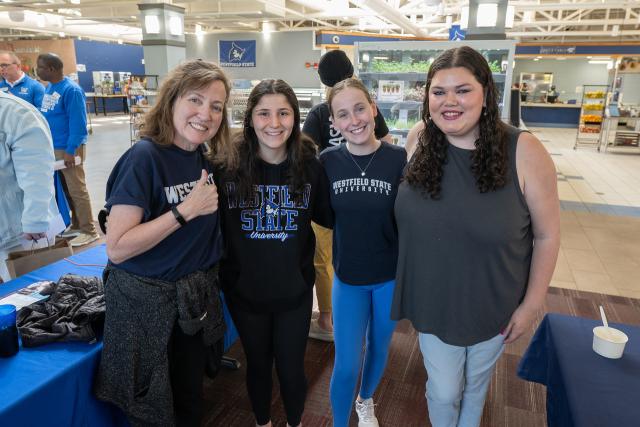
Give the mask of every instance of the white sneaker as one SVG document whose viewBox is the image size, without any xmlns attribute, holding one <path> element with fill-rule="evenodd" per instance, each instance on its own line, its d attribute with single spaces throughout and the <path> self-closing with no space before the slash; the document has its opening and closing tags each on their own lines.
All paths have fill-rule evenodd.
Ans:
<svg viewBox="0 0 640 427">
<path fill-rule="evenodd" d="M 312 318 L 310 323 L 310 327 L 308 337 L 328 342 L 334 342 L 334 336 L 332 331 L 328 331 L 320 327 L 319 324 L 318 319 L 314 319 Z"/>
<path fill-rule="evenodd" d="M 75 237 L 81 234 L 81 230 L 72 228 L 70 226 L 61 233 L 59 235 L 64 238 L 68 238 Z"/>
<path fill-rule="evenodd" d="M 99 235 L 96 233 L 91 234 L 82 232 L 77 237 L 73 238 L 70 242 L 71 247 L 76 247 L 83 246 L 92 242 L 98 239 Z"/>
<path fill-rule="evenodd" d="M 376 417 L 375 418 L 374 407 L 375 405 L 372 398 L 369 398 L 359 403 L 356 399 L 355 406 L 356 412 L 359 418 L 358 427 L 379 427 L 378 421 Z"/>
</svg>

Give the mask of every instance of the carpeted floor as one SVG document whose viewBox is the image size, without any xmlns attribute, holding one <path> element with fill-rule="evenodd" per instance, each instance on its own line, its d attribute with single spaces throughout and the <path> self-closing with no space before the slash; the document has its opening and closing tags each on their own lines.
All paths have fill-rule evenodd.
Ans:
<svg viewBox="0 0 640 427">
<path fill-rule="evenodd" d="M 521 380 L 516 375 L 516 367 L 544 313 L 553 312 L 596 319 L 599 318 L 598 306 L 602 304 L 610 321 L 629 324 L 640 325 L 640 300 L 636 299 L 556 288 L 550 288 L 545 307 L 540 312 L 531 330 L 517 342 L 508 346 L 499 361 L 491 382 L 481 427 L 515 426 L 520 427 L 546 426 L 545 387 Z M 415 332 L 408 322 L 400 322 L 394 335 L 386 371 L 375 395 L 377 417 L 382 427 L 394 427 L 429 426 L 424 395 L 426 376 Z M 239 371 L 223 370 L 214 381 L 207 380 L 205 387 L 206 409 L 205 426 L 248 427 L 255 425 L 244 383 L 245 371 L 242 366 Z M 309 339 L 306 357 L 306 369 L 309 385 L 309 389 L 302 423 L 306 427 L 332 426 L 329 399 L 329 384 L 334 357 L 333 344 Z M 286 426 L 282 403 L 278 394 L 277 382 L 274 378 L 274 388 L 272 417 L 275 427 Z M 245 363 L 241 346 L 237 342 L 227 354 Z M 351 419 L 351 426 L 357 426 L 357 417 L 354 412 Z"/>
</svg>

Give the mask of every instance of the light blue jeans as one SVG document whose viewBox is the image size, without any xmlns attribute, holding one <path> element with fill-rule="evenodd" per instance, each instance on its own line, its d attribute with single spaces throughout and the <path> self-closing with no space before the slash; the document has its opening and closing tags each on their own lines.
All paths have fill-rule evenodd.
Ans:
<svg viewBox="0 0 640 427">
<path fill-rule="evenodd" d="M 488 387 L 496 363 L 504 348 L 504 335 L 499 335 L 486 341 L 470 346 L 462 347 L 446 344 L 434 335 L 419 333 L 419 342 L 428 376 L 426 388 L 426 394 L 429 416 L 431 423 L 434 427 L 477 427 L 480 423 Z"/>
</svg>

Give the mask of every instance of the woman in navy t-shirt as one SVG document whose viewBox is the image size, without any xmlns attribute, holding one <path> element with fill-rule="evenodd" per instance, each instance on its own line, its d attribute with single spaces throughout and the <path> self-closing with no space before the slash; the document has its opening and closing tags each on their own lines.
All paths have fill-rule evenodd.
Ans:
<svg viewBox="0 0 640 427">
<path fill-rule="evenodd" d="M 355 404 L 361 427 L 377 427 L 372 396 L 384 371 L 390 340 L 396 324 L 390 318 L 390 308 L 394 290 L 398 245 L 393 209 L 398 186 L 406 161 L 406 153 L 404 149 L 376 139 L 374 132 L 377 109 L 366 88 L 359 80 L 351 78 L 336 84 L 330 92 L 328 99 L 334 125 L 348 142 L 322 151 L 320 158 L 329 178 L 331 203 L 335 215 L 333 253 L 335 273 L 332 297 L 335 347 L 335 363 L 330 389 L 334 426 L 347 427 L 358 376 L 362 367 L 361 385 Z M 366 340 L 366 347 L 363 365 L 362 348 Z"/>
<path fill-rule="evenodd" d="M 106 207 L 109 212 L 107 243 L 109 265 L 105 271 L 106 316 L 103 352 L 96 387 L 98 397 L 116 404 L 124 410 L 132 424 L 200 425 L 202 410 L 202 383 L 208 350 L 223 334 L 222 310 L 217 287 L 217 267 L 222 251 L 217 189 L 213 181 L 213 168 L 207 157 L 220 156 L 230 144 L 225 105 L 230 91 L 229 81 L 217 64 L 197 60 L 183 63 L 167 75 L 159 91 L 157 104 L 147 113 L 141 134 L 142 139 L 123 154 L 112 171 L 107 184 Z"/>
</svg>

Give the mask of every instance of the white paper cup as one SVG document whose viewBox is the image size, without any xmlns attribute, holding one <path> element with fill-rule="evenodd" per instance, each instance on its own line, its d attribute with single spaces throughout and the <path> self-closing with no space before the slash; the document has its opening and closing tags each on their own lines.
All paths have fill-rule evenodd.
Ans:
<svg viewBox="0 0 640 427">
<path fill-rule="evenodd" d="M 611 327 L 607 328 L 603 326 L 598 326 L 593 329 L 594 338 L 593 336 L 593 350 L 598 354 L 606 358 L 617 359 L 622 357 L 625 346 L 628 340 L 628 336 L 623 332 L 617 329 Z"/>
</svg>

